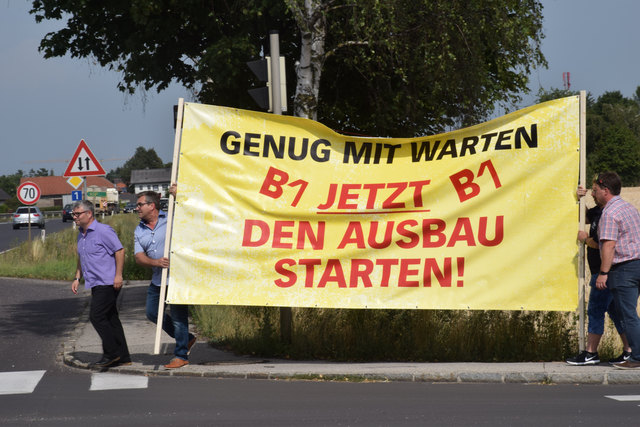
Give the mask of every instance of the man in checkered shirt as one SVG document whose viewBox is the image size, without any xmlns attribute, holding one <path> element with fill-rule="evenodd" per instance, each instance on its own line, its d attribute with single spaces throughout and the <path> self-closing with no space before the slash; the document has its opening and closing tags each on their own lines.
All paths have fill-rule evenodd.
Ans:
<svg viewBox="0 0 640 427">
<path fill-rule="evenodd" d="M 620 198 L 621 181 L 618 175 L 612 171 L 599 174 L 594 184 L 594 196 L 599 205 L 604 206 L 599 224 L 599 240 L 601 259 L 601 269 L 596 281 L 596 288 L 601 289 L 609 288 L 613 295 L 617 309 L 623 321 L 626 332 L 632 351 L 631 357 L 627 361 L 613 366 L 620 369 L 640 369 L 640 319 L 636 311 L 638 298 L 640 290 L 640 215 L 634 206 Z"/>
</svg>

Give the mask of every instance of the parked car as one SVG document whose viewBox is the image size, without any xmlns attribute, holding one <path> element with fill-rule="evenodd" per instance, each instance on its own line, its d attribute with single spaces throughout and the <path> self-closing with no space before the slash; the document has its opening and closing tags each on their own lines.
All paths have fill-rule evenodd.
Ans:
<svg viewBox="0 0 640 427">
<path fill-rule="evenodd" d="M 136 206 L 136 204 L 134 203 L 128 203 L 124 206 L 123 211 L 125 213 L 130 213 L 135 212 Z"/>
<path fill-rule="evenodd" d="M 65 205 L 62 211 L 62 221 L 65 222 L 68 220 L 73 220 L 72 211 L 72 205 L 70 204 L 66 204 L 68 205 Z"/>
<path fill-rule="evenodd" d="M 44 216 L 38 207 L 32 206 L 23 206 L 17 208 L 13 215 L 13 229 L 17 229 L 23 226 L 28 226 L 30 221 L 32 226 L 37 226 L 41 229 L 45 229 L 45 220 Z"/>
</svg>

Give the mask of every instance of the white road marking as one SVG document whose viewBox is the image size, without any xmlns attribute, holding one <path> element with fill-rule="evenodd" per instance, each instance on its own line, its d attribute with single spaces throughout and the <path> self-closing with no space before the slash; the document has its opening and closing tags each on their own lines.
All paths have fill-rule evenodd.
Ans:
<svg viewBox="0 0 640 427">
<path fill-rule="evenodd" d="M 90 391 L 123 389 L 137 389 L 148 388 L 148 377 L 122 374 L 108 373 L 92 373 Z"/>
<path fill-rule="evenodd" d="M 32 393 L 42 378 L 46 371 L 44 370 L 38 370 L 35 371 L 0 372 L 0 395 L 17 394 L 27 394 Z"/>
<path fill-rule="evenodd" d="M 604 397 L 619 401 L 640 401 L 640 395 L 612 395 L 610 396 L 606 396 Z"/>
</svg>

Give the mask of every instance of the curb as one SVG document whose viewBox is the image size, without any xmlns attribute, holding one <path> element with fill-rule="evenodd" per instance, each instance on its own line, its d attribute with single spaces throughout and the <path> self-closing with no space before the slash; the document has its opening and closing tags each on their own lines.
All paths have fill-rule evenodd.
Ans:
<svg viewBox="0 0 640 427">
<path fill-rule="evenodd" d="M 640 384 L 640 370 L 620 370 L 607 365 L 600 366 L 572 367 L 560 362 L 535 363 L 530 365 L 522 364 L 444 363 L 356 363 L 314 362 L 260 359 L 233 356 L 232 360 L 228 359 L 189 365 L 178 370 L 167 370 L 160 364 L 145 364 L 134 361 L 130 366 L 118 366 L 104 370 L 91 369 L 88 362 L 77 359 L 75 355 L 77 342 L 87 324 L 81 323 L 88 318 L 90 306 L 88 297 L 81 315 L 74 319 L 76 326 L 63 342 L 61 351 L 57 355 L 56 359 L 69 367 L 97 372 L 109 372 L 122 374 L 163 377 L 193 377 L 227 379 L 254 379 L 292 381 L 371 382 L 475 383 L 528 384 L 572 384 L 623 385 Z M 147 281 L 127 281 L 125 286 L 146 285 Z M 119 308 L 122 302 L 120 297 Z"/>
</svg>

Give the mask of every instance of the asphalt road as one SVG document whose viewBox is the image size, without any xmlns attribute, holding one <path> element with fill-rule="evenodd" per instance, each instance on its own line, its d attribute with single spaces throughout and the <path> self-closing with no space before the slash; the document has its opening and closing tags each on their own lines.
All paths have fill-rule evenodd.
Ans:
<svg viewBox="0 0 640 427">
<path fill-rule="evenodd" d="M 27 227 L 23 227 L 14 231 L 11 222 L 2 223 L 0 223 L 0 252 L 8 250 L 27 240 L 29 232 Z M 45 231 L 47 234 L 56 232 L 73 226 L 73 222 L 70 221 L 64 222 L 59 218 L 46 219 Z M 31 227 L 31 238 L 39 238 L 41 234 L 41 230 L 34 226 Z"/>
<path fill-rule="evenodd" d="M 606 396 L 624 396 L 617 399 L 626 399 L 640 394 L 640 386 L 485 384 L 440 384 L 407 382 L 369 383 L 252 380 L 176 377 L 151 377 L 93 372 L 66 367 L 56 360 L 63 342 L 70 337 L 79 320 L 83 320 L 89 297 L 87 291 L 75 297 L 69 290 L 70 283 L 0 278 L 0 425 L 85 426 L 125 425 L 130 426 L 207 426 L 212 425 L 259 426 L 405 426 L 428 425 L 465 426 L 474 425 L 501 426 L 525 425 L 570 426 L 634 425 L 640 414 L 639 401 L 617 400 Z M 12 386 L 11 375 L 34 374 L 37 379 L 33 390 L 16 393 L 6 390 Z"/>
</svg>

